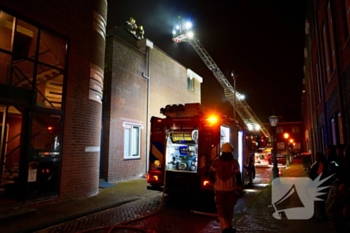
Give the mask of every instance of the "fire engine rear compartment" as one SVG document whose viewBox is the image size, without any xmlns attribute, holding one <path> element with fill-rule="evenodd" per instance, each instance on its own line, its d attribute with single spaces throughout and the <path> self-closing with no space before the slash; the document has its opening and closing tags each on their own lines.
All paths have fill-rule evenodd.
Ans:
<svg viewBox="0 0 350 233">
<path fill-rule="evenodd" d="M 197 140 L 198 130 L 194 130 L 180 131 L 175 130 L 168 133 L 167 140 L 165 162 L 165 166 L 167 171 L 173 171 L 192 172 L 197 172 L 198 148 Z"/>
<path fill-rule="evenodd" d="M 147 188 L 150 189 L 163 191 L 165 186 L 165 192 L 174 191 L 183 191 L 189 193 L 209 191 L 213 191 L 213 187 L 209 178 L 209 172 L 211 164 L 214 158 L 220 155 L 220 149 L 222 144 L 226 142 L 231 142 L 236 150 L 235 157 L 239 161 L 242 174 L 242 180 L 244 181 L 246 172 L 244 166 L 245 162 L 244 153 L 244 132 L 234 124 L 234 122 L 223 115 L 214 114 L 206 115 L 199 111 L 200 104 L 186 104 L 182 109 L 177 106 L 160 109 L 166 118 L 151 117 L 151 130 L 149 162 L 147 180 L 149 184 Z"/>
<path fill-rule="evenodd" d="M 167 190 L 179 191 L 194 190 L 200 190 L 201 177 L 198 173 L 198 129 L 189 129 L 187 130 L 175 130 L 169 131 L 167 135 L 166 146 L 165 166 L 166 174 L 166 186 Z"/>
</svg>

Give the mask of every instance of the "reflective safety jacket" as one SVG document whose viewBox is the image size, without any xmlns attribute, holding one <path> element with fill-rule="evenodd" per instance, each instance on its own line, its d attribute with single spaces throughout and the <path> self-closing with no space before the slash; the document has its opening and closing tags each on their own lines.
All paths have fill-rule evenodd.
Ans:
<svg viewBox="0 0 350 233">
<path fill-rule="evenodd" d="M 218 157 L 215 158 L 212 163 L 210 170 L 211 172 L 215 173 L 215 176 L 214 189 L 220 191 L 234 191 L 236 188 L 236 181 L 235 176 L 240 173 L 240 167 L 238 161 L 233 157 L 232 153 L 222 153 L 222 155 Z"/>
</svg>

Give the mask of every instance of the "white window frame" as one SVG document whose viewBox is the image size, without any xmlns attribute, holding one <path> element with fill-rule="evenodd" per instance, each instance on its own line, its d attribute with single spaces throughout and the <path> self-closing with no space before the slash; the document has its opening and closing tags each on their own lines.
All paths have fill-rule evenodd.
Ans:
<svg viewBox="0 0 350 233">
<path fill-rule="evenodd" d="M 142 125 L 128 122 L 124 122 L 123 124 L 124 132 L 124 152 L 123 150 L 124 159 L 138 159 L 142 156 L 140 156 L 141 137 L 141 133 Z"/>
<path fill-rule="evenodd" d="M 190 77 L 187 77 L 187 89 L 193 91 L 194 91 L 194 86 L 195 82 L 194 84 L 194 78 Z"/>
<path fill-rule="evenodd" d="M 293 149 L 299 150 L 300 148 L 301 150 L 301 143 L 299 142 L 294 142 L 293 145 Z"/>
</svg>

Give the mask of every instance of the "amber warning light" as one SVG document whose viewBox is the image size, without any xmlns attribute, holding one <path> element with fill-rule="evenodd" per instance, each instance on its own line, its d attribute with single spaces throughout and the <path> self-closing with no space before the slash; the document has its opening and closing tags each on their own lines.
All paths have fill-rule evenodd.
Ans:
<svg viewBox="0 0 350 233">
<path fill-rule="evenodd" d="M 211 124 L 212 126 L 212 124 L 216 124 L 218 121 L 218 117 L 214 115 L 212 115 L 207 118 L 207 122 Z"/>
</svg>

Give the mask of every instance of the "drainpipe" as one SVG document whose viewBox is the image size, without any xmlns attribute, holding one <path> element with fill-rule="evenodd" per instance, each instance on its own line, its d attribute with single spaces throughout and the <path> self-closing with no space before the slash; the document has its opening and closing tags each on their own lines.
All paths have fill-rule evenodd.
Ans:
<svg viewBox="0 0 350 233">
<path fill-rule="evenodd" d="M 150 150 L 149 139 L 150 131 L 149 133 L 150 126 L 149 128 L 150 122 L 149 116 L 150 100 L 150 51 L 153 47 L 153 42 L 152 42 L 147 39 L 144 39 L 137 42 L 139 49 L 145 49 L 146 59 L 146 75 L 143 71 L 142 76 L 147 79 L 147 89 L 146 118 L 146 148 L 145 167 L 145 176 L 146 176 L 148 172 L 149 156 L 148 154 Z"/>
</svg>

